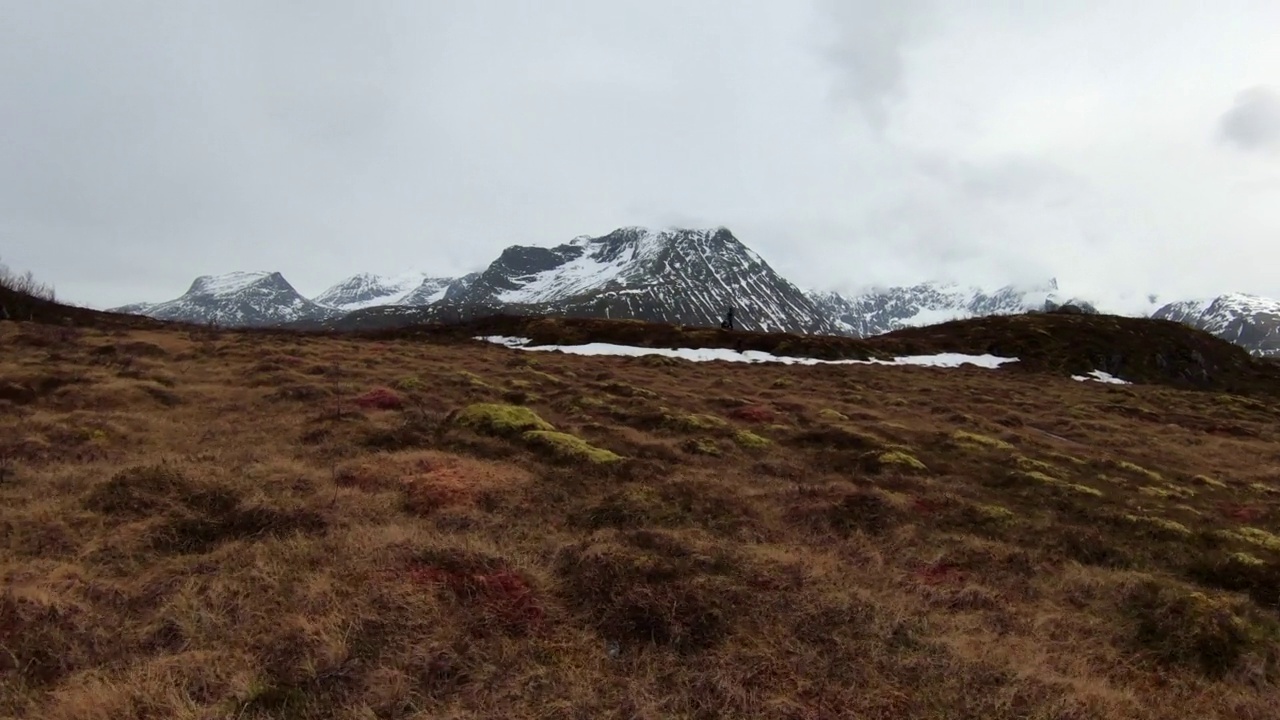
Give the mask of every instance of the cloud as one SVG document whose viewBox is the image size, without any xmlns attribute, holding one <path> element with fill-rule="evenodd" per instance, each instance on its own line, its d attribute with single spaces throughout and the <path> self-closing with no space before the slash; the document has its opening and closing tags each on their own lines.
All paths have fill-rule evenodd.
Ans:
<svg viewBox="0 0 1280 720">
<path fill-rule="evenodd" d="M 1280 204 L 1273 164 L 1239 162 L 1199 139 L 1217 119 L 1221 93 L 1248 86 L 1253 68 L 1280 67 L 1279 3 L 1257 3 L 1232 15 L 1193 3 L 1077 3 L 937 2 L 933 0 L 807 0 L 750 4 L 735 0 L 487 0 L 481 3 L 394 0 L 357 6 L 337 0 L 128 3 L 9 3 L 0 31 L 0 250 L 9 264 L 55 283 L 61 297 L 101 306 L 174 297 L 199 273 L 277 269 L 308 294 L 357 272 L 458 274 L 482 267 L 510 244 L 552 245 L 625 225 L 725 225 L 799 286 L 820 287 L 916 282 L 936 276 L 986 284 L 1058 278 L 1091 291 L 1199 295 L 1232 290 L 1280 294 L 1270 270 L 1279 261 Z M 1146 28 L 1138 46 L 1129 28 Z"/>
<path fill-rule="evenodd" d="M 837 89 L 839 97 L 855 105 L 872 128 L 878 131 L 885 129 L 893 102 L 904 95 L 905 71 L 904 53 L 929 16 L 932 0 L 822 0 L 821 6 L 826 24 L 827 40 L 823 55 L 838 71 Z"/>
<path fill-rule="evenodd" d="M 1219 135 L 1221 139 L 1245 151 L 1280 150 L 1280 91 L 1266 86 L 1255 86 L 1237 94 L 1233 105 L 1219 120 Z"/>
</svg>

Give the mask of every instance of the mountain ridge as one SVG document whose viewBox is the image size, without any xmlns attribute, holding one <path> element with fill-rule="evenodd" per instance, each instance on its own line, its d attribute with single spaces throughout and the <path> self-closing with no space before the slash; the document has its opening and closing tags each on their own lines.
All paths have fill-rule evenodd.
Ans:
<svg viewBox="0 0 1280 720">
<path fill-rule="evenodd" d="M 358 272 L 310 298 L 303 297 L 278 271 L 255 271 L 199 276 L 184 295 L 166 302 L 126 304 L 111 311 L 189 322 L 259 326 L 272 324 L 347 329 L 457 320 L 491 313 L 637 319 L 693 326 L 718 326 L 728 308 L 734 308 L 738 329 L 869 337 L 898 330 L 975 317 L 1061 310 L 1098 313 L 1092 301 L 1062 292 L 1055 278 L 1035 283 L 988 288 L 952 282 L 925 282 L 907 286 L 871 286 L 857 293 L 802 289 L 778 273 L 726 227 L 654 229 L 628 225 L 601 236 L 581 235 L 554 247 L 510 245 L 483 269 L 454 279 L 416 270 L 392 276 Z M 1121 315 L 1175 320 L 1240 344 L 1257 355 L 1280 357 L 1280 301 L 1242 293 L 1226 293 L 1212 298 L 1167 302 L 1149 313 Z"/>
</svg>

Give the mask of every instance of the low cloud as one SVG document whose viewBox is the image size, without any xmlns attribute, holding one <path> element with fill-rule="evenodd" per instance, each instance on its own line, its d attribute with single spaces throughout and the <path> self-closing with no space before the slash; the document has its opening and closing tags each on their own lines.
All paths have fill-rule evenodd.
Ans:
<svg viewBox="0 0 1280 720">
<path fill-rule="evenodd" d="M 1280 92 L 1274 88 L 1258 86 L 1246 90 L 1238 94 L 1233 105 L 1219 120 L 1219 133 L 1222 140 L 1246 151 L 1280 151 Z"/>
</svg>

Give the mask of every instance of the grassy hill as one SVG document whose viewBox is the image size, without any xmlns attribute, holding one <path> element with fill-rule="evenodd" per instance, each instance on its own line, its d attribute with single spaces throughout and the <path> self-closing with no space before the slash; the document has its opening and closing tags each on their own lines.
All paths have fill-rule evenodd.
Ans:
<svg viewBox="0 0 1280 720">
<path fill-rule="evenodd" d="M 1243 359 L 1227 344 L 1168 323 L 1047 315 L 963 322 L 865 341 L 706 332 L 631 323 L 494 318 L 474 326 L 346 334 L 213 331 L 52 311 L 69 324 L 0 323 L 0 717 L 79 718 L 1100 718 L 1273 717 L 1280 665 L 1280 368 Z M 521 352 L 467 339 L 482 332 L 570 342 L 727 346 L 841 358 L 951 350 L 1016 355 L 1024 361 L 1005 369 L 749 365 Z M 1068 377 L 1102 368 L 1148 384 L 1109 386 Z"/>
</svg>

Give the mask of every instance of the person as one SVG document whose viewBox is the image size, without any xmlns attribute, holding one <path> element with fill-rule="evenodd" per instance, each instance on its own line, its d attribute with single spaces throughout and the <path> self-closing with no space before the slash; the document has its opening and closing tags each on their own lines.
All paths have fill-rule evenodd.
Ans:
<svg viewBox="0 0 1280 720">
<path fill-rule="evenodd" d="M 731 306 L 727 311 L 726 317 L 721 324 L 721 329 L 734 330 L 734 311 Z"/>
</svg>

